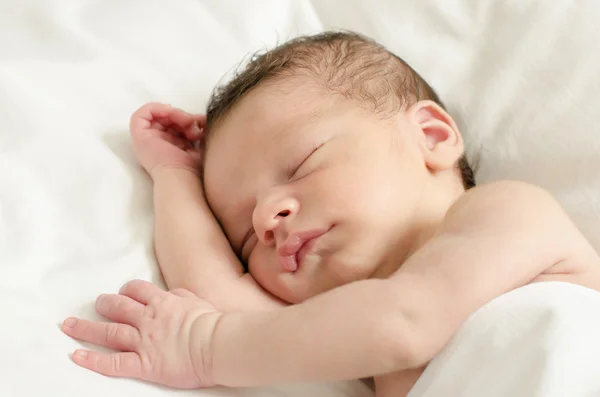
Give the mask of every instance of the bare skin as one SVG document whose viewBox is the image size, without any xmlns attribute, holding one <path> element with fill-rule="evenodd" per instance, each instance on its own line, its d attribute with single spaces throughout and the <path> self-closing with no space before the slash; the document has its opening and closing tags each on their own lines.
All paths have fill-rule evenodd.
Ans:
<svg viewBox="0 0 600 397">
<path fill-rule="evenodd" d="M 580 285 L 600 292 L 600 259 L 594 250 L 571 222 L 564 221 L 562 237 L 571 241 L 571 247 L 565 254 L 563 258 L 531 279 L 530 283 L 553 281 L 557 281 Z M 389 397 L 407 395 L 425 369 L 425 365 L 418 368 L 395 372 L 381 376 L 375 378 L 377 396 Z M 560 244 L 558 235 L 547 244 Z M 508 219 L 516 223 L 518 219 Z M 502 234 L 497 236 L 502 239 Z M 499 188 L 503 188 L 500 183 Z"/>
<path fill-rule="evenodd" d="M 393 121 L 380 122 L 355 103 L 322 97 L 310 90 L 294 90 L 283 100 L 273 93 L 257 90 L 241 101 L 214 133 L 206 151 L 204 186 L 194 174 L 197 163 L 190 163 L 191 148 L 186 141 L 201 139 L 187 127 L 202 118 L 182 118 L 178 156 L 141 147 L 138 136 L 153 136 L 151 121 L 137 126 L 132 118 L 132 131 L 142 164 L 155 182 L 156 246 L 161 267 L 171 293 L 141 282 L 127 284 L 119 294 L 99 297 L 97 309 L 114 323 L 96 323 L 78 319 L 62 327 L 71 337 L 112 347 L 124 353 L 105 354 L 89 352 L 72 357 L 77 364 L 106 375 L 134 377 L 175 387 L 254 386 L 296 381 L 324 381 L 374 377 L 378 397 L 406 395 L 428 362 L 436 356 L 468 316 L 493 298 L 531 282 L 564 281 L 600 290 L 600 258 L 551 196 L 539 188 L 517 182 L 498 182 L 463 192 L 454 166 L 463 149 L 460 134 L 451 118 L 432 103 L 420 102 L 400 112 Z M 284 247 L 303 230 L 324 230 L 299 265 L 291 262 Z M 241 264 L 226 242 L 248 262 L 252 276 L 244 274 Z M 217 218 L 218 224 L 200 194 L 203 190 Z M 152 113 L 142 107 L 138 115 L 152 119 Z M 322 110 L 316 117 L 311 106 Z"/>
</svg>

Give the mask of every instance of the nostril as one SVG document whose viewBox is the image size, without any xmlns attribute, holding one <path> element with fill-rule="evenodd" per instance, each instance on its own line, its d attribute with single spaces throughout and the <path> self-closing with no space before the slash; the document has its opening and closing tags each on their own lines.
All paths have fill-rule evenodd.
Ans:
<svg viewBox="0 0 600 397">
<path fill-rule="evenodd" d="M 273 231 L 266 231 L 264 237 L 266 242 L 269 242 L 273 240 L 274 239 L 274 235 Z"/>
<path fill-rule="evenodd" d="M 285 210 L 280 212 L 279 211 L 278 216 L 284 217 L 287 217 L 290 213 L 290 211 L 289 210 Z"/>
</svg>

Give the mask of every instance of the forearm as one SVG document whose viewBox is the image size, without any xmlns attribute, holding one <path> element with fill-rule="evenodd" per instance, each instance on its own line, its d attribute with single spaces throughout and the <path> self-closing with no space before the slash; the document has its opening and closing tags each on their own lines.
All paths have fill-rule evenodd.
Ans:
<svg viewBox="0 0 600 397">
<path fill-rule="evenodd" d="M 216 326 L 212 343 L 212 357 L 213 379 L 217 384 L 229 386 L 247 387 L 298 381 L 328 381 L 361 378 L 408 368 L 417 365 L 412 347 L 414 333 L 398 302 L 398 293 L 396 287 L 386 280 L 366 280 L 347 285 L 316 297 L 304 303 L 273 312 L 257 313 L 228 313 L 223 315 Z"/>
<path fill-rule="evenodd" d="M 223 310 L 265 309 L 279 306 L 276 300 L 258 287 L 252 280 L 244 276 L 243 267 L 231 248 L 225 236 L 205 200 L 201 180 L 192 172 L 180 169 L 165 169 L 154 175 L 155 243 L 156 254 L 165 282 L 169 288 L 185 288 L 210 301 L 214 301 Z"/>
</svg>

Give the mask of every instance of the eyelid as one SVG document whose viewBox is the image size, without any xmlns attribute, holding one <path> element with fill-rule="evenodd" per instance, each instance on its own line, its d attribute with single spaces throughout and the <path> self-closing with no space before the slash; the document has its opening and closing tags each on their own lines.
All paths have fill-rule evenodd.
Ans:
<svg viewBox="0 0 600 397">
<path fill-rule="evenodd" d="M 290 179 L 293 175 L 297 174 L 296 173 L 302 166 L 312 155 L 313 154 L 325 144 L 325 141 L 321 143 L 314 144 L 314 145 L 311 151 L 300 163 L 297 167 L 290 172 Z"/>
</svg>

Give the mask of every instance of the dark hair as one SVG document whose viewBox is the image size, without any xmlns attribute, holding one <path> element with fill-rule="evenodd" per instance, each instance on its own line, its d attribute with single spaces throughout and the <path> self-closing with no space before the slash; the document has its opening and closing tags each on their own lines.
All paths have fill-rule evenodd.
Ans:
<svg viewBox="0 0 600 397">
<path fill-rule="evenodd" d="M 432 87 L 414 70 L 404 61 L 371 39 L 352 32 L 327 32 L 314 35 L 302 36 L 286 42 L 263 54 L 255 54 L 247 65 L 232 78 L 228 83 L 215 88 L 210 98 L 207 110 L 207 133 L 209 138 L 211 129 L 234 107 L 245 94 L 260 84 L 275 83 L 288 78 L 303 76 L 313 79 L 329 92 L 349 98 L 356 99 L 382 115 L 390 114 L 406 106 L 422 100 L 432 100 L 445 109 L 444 105 Z M 465 190 L 475 186 L 474 174 L 464 154 L 459 160 L 458 164 Z"/>
</svg>

